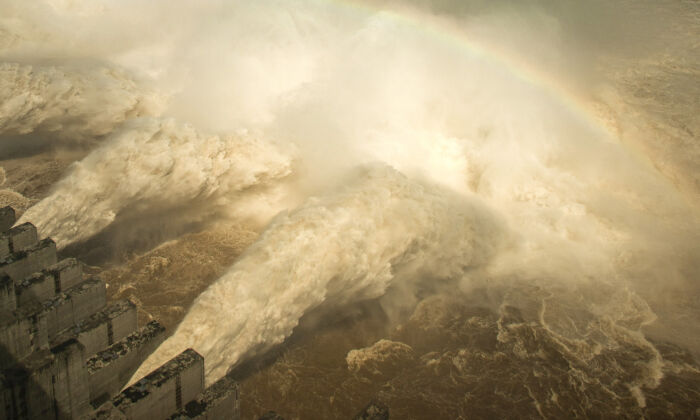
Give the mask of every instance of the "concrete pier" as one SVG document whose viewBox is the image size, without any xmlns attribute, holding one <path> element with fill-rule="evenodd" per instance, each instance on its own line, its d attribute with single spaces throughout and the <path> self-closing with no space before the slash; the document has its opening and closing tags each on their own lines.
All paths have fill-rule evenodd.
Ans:
<svg viewBox="0 0 700 420">
<path fill-rule="evenodd" d="M 137 306 L 131 301 L 106 302 L 106 284 L 100 278 L 84 278 L 81 263 L 71 257 L 58 262 L 55 242 L 48 238 L 39 238 L 35 227 L 30 222 L 15 226 L 15 213 L 12 208 L 0 208 L 0 419 L 24 420 L 35 419 L 163 419 L 171 417 L 209 419 L 239 419 L 238 385 L 230 379 L 218 382 L 209 389 L 204 389 L 204 359 L 192 350 L 188 350 L 154 371 L 132 387 L 120 392 L 139 366 L 166 338 L 165 330 L 156 320 L 137 330 Z"/>
</svg>

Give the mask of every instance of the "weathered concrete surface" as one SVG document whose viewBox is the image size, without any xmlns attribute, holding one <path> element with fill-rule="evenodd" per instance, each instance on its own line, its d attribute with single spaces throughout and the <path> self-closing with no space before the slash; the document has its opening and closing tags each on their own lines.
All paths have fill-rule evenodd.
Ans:
<svg viewBox="0 0 700 420">
<path fill-rule="evenodd" d="M 240 388 L 238 383 L 231 378 L 225 376 L 212 385 L 208 388 L 194 400 L 186 404 L 184 409 L 170 417 L 172 420 L 179 419 L 214 420 L 218 419 L 231 420 L 240 420 Z"/>
<path fill-rule="evenodd" d="M 76 338 L 85 348 L 86 357 L 90 357 L 103 350 L 132 333 L 137 329 L 137 310 L 136 305 L 129 301 L 117 301 L 109 305 L 103 309 L 57 335 L 52 341 L 54 343 L 60 343 L 72 338 Z"/>
<path fill-rule="evenodd" d="M 191 348 L 183 352 L 130 387 L 113 399 L 114 405 L 126 414 L 128 418 L 135 420 L 142 420 L 154 418 L 166 418 L 182 409 L 186 403 L 195 399 L 204 389 L 204 359 Z"/>
<path fill-rule="evenodd" d="M 101 402 L 118 393 L 130 378 L 139 366 L 162 342 L 165 338 L 165 329 L 157 321 L 152 321 L 144 327 L 102 351 L 89 358 L 86 363 L 89 376 L 90 396 L 92 402 Z"/>
<path fill-rule="evenodd" d="M 112 304 L 115 309 L 107 314 L 111 322 L 112 336 L 110 345 L 121 340 L 137 330 L 138 321 L 137 314 L 137 307 L 131 300 L 120 300 Z"/>
<path fill-rule="evenodd" d="M 53 276 L 49 275 L 44 272 L 38 272 L 32 274 L 16 285 L 15 290 L 17 297 L 17 306 L 23 306 L 33 302 L 43 302 L 55 296 L 55 285 Z"/>
<path fill-rule="evenodd" d="M 70 340 L 60 346 L 51 350 L 55 356 L 54 367 L 55 365 L 54 381 L 62 386 L 54 386 L 54 398 L 61 413 L 66 415 L 65 419 L 71 419 L 77 417 L 90 411 L 89 398 L 89 393 L 87 371 L 84 363 L 85 357 L 84 352 L 84 348 L 77 340 Z"/>
<path fill-rule="evenodd" d="M 88 415 L 84 416 L 81 420 L 127 420 L 126 415 L 121 411 L 115 407 L 111 401 L 107 401 L 96 410 Z"/>
<path fill-rule="evenodd" d="M 51 367 L 53 360 L 53 354 L 47 349 L 33 353 L 29 358 L 25 359 L 21 365 L 15 364 L 9 369 L 3 369 L 4 379 L 2 384 L 5 414 L 7 419 L 56 418 L 56 408 L 53 403 L 53 394 L 48 394 L 54 390 L 51 381 Z"/>
<path fill-rule="evenodd" d="M 11 254 L 10 243 L 9 237 L 2 235 L 0 235 L 0 261 L 5 259 L 6 258 Z"/>
<path fill-rule="evenodd" d="M 12 207 L 7 206 L 7 207 L 0 208 L 0 233 L 4 232 L 10 229 L 14 224 L 16 220 L 16 216 L 15 211 Z"/>
<path fill-rule="evenodd" d="M 17 306 L 15 288 L 14 281 L 8 276 L 0 273 L 0 314 L 7 311 L 11 311 L 15 310 Z"/>
<path fill-rule="evenodd" d="M 55 338 L 62 332 L 79 324 L 85 319 L 105 306 L 105 290 L 104 283 L 99 280 L 91 280 L 73 288 L 66 292 L 40 303 L 35 299 L 21 299 L 22 304 L 13 311 L 5 311 L 3 316 L 0 320 L 0 343 L 6 350 L 8 359 L 0 355 L 0 366 L 5 367 L 14 358 L 20 360 L 34 352 L 47 347 L 50 341 L 60 344 Z M 8 295 L 4 302 L 5 307 L 11 308 L 10 286 L 6 284 L 4 288 L 0 286 L 0 296 Z M 48 294 L 53 293 L 52 281 L 44 279 L 44 293 Z M 19 288 L 28 287 L 27 284 L 37 284 L 29 282 L 25 285 L 20 284 Z M 66 339 L 73 338 L 69 334 Z M 24 292 L 19 296 L 24 296 Z"/>
<path fill-rule="evenodd" d="M 56 246 L 53 240 L 47 238 L 40 241 L 30 248 L 19 252 L 14 252 L 0 262 L 0 274 L 5 273 L 14 280 L 16 284 L 20 282 L 33 273 L 41 271 L 47 267 L 57 263 Z"/>
<path fill-rule="evenodd" d="M 106 303 L 106 292 L 104 282 L 98 279 L 92 279 L 70 289 L 43 304 L 46 312 L 49 340 L 51 340 L 64 330 L 74 325 L 79 323 L 91 315 L 105 307 Z"/>
<path fill-rule="evenodd" d="M 188 350 L 150 374 L 127 393 L 116 397 L 94 412 L 88 413 L 93 407 L 90 403 L 99 404 L 116 395 L 138 367 L 165 340 L 165 328 L 154 320 L 137 332 L 137 306 L 129 300 L 118 301 L 106 306 L 106 285 L 100 278 L 83 281 L 82 264 L 71 258 L 57 262 L 55 243 L 49 238 L 38 241 L 36 228 L 28 222 L 13 228 L 14 216 L 12 209 L 0 209 L 0 264 L 0 401 L 0 419 L 24 419 L 45 418 L 60 419 L 87 418 L 120 420 L 144 418 L 165 418 L 176 413 L 199 419 L 239 419 L 239 385 L 230 379 L 224 378 L 205 391 L 203 358 L 192 350 Z"/>
<path fill-rule="evenodd" d="M 20 360 L 41 349 L 48 347 L 48 336 L 46 318 L 41 310 L 41 306 L 37 306 L 30 308 L 23 308 L 16 311 L 5 313 L 2 319 L 0 319 L 0 346 L 3 350 L 0 354 L 0 367 L 5 368 L 13 364 L 16 360 Z"/>
<path fill-rule="evenodd" d="M 68 419 L 77 418 L 89 412 L 86 371 L 82 346 L 76 340 L 71 340 L 51 350 L 46 349 L 35 352 L 19 364 L 3 372 L 0 396 L 5 418 L 34 419 Z"/>
<path fill-rule="evenodd" d="M 82 264 L 74 258 L 67 258 L 47 268 L 45 271 L 52 275 L 56 284 L 56 293 L 67 290 L 81 283 L 82 281 Z"/>
<path fill-rule="evenodd" d="M 15 253 L 27 250 L 33 247 L 38 241 L 38 234 L 35 226 L 30 223 L 24 223 L 8 230 L 2 234 L 2 237 L 6 239 L 10 251 Z"/>
</svg>

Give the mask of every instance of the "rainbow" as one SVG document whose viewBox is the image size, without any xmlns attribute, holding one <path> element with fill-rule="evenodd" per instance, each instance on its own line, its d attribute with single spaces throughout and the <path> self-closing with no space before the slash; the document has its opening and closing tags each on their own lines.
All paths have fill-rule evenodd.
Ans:
<svg viewBox="0 0 700 420">
<path fill-rule="evenodd" d="M 539 88 L 589 126 L 607 136 L 618 137 L 609 124 L 595 108 L 592 102 L 584 100 L 569 87 L 552 75 L 545 72 L 532 63 L 493 43 L 487 43 L 482 40 L 477 41 L 454 23 L 411 9 L 394 7 L 388 8 L 376 6 L 365 0 L 316 0 L 323 4 L 328 4 L 341 9 L 341 12 L 367 17 L 380 13 L 384 18 L 389 19 L 398 25 L 409 28 L 435 41 L 463 54 L 487 60 L 497 64 L 517 79 Z"/>
</svg>

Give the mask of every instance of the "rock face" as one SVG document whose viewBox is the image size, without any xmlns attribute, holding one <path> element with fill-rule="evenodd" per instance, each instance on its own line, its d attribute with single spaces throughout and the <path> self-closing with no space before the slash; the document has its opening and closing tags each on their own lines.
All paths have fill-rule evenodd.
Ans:
<svg viewBox="0 0 700 420">
<path fill-rule="evenodd" d="M 389 420 L 389 409 L 386 405 L 381 402 L 377 401 L 372 401 L 369 405 L 362 410 L 353 420 Z"/>
<path fill-rule="evenodd" d="M 204 359 L 192 350 L 187 350 L 151 373 L 135 385 L 119 393 L 136 369 L 165 338 L 165 328 L 154 320 L 138 330 L 136 306 L 130 301 L 107 302 L 105 283 L 101 279 L 84 277 L 80 263 L 74 259 L 57 260 L 55 243 L 50 238 L 39 239 L 35 227 L 29 222 L 13 228 L 15 213 L 11 207 L 0 208 L 0 370 L 0 418 L 17 420 L 41 418 L 69 419 L 84 418 L 143 419 L 169 417 L 207 419 L 239 419 L 238 385 L 231 379 L 218 382 L 208 389 L 204 390 Z"/>
</svg>

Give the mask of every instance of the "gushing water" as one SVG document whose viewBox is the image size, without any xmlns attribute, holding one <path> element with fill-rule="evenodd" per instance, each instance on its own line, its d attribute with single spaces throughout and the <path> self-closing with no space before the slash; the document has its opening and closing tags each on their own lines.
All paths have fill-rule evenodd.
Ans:
<svg viewBox="0 0 700 420">
<path fill-rule="evenodd" d="M 653 148 L 639 147 L 638 132 L 627 130 L 631 116 L 618 113 L 615 104 L 596 99 L 598 85 L 614 91 L 617 85 L 596 68 L 624 73 L 628 68 L 591 46 L 589 28 L 566 28 L 568 14 L 553 6 L 551 11 L 512 5 L 523 15 L 503 13 L 470 1 L 475 17 L 460 8 L 448 16 L 413 5 L 391 4 L 380 10 L 309 0 L 292 5 L 273 1 L 182 1 L 181 8 L 170 8 L 168 2 L 48 1 L 33 9 L 16 0 L 5 0 L 11 13 L 30 22 L 53 21 L 42 31 L 31 31 L 11 19 L 0 20 L 1 86 L 6 86 L 0 118 L 0 141 L 51 134 L 59 145 L 91 139 L 89 155 L 71 167 L 61 182 L 23 217 L 63 246 L 88 239 L 126 215 L 150 214 L 167 209 L 187 209 L 201 217 L 239 214 L 252 204 L 241 199 L 246 191 L 271 186 L 284 197 L 272 205 L 275 214 L 259 239 L 229 271 L 198 298 L 173 336 L 142 367 L 135 378 L 189 346 L 204 354 L 210 383 L 230 367 L 283 341 L 309 310 L 382 297 L 386 303 L 409 296 L 415 286 L 449 278 L 462 292 L 494 285 L 504 289 L 536 285 L 544 290 L 613 288 L 612 296 L 630 294 L 629 317 L 592 292 L 586 310 L 635 338 L 645 351 L 652 346 L 640 336 L 642 327 L 652 322 L 651 309 L 637 294 L 662 302 L 667 287 L 689 291 L 698 272 L 699 221 L 695 197 L 666 174 L 683 173 L 683 169 L 659 171 L 656 150 L 662 150 L 666 166 L 687 152 L 670 137 L 659 136 Z M 138 16 L 130 33 L 119 36 L 117 16 Z M 656 366 L 633 386 L 654 386 L 659 371 Z M 576 319 L 574 305 L 556 313 L 558 320 Z M 51 62 L 34 59 L 48 48 L 57 54 Z M 485 39 L 484 45 L 502 44 L 499 52 L 472 46 Z M 535 72 L 517 64 L 524 60 L 538 65 Z M 615 41 L 635 55 L 640 47 Z M 541 325 L 554 328 L 558 323 L 542 316 Z M 524 45 L 538 45 L 526 54 L 515 52 Z M 658 354 L 649 349 L 649 364 L 658 363 Z M 600 4 L 601 16 L 618 9 Z M 636 316 L 645 319 L 629 327 L 627 320 Z M 153 30 L 156 21 L 171 30 Z M 693 142 L 687 143 L 691 155 L 698 150 Z M 395 289 L 408 289 L 408 293 L 386 293 Z"/>
</svg>

